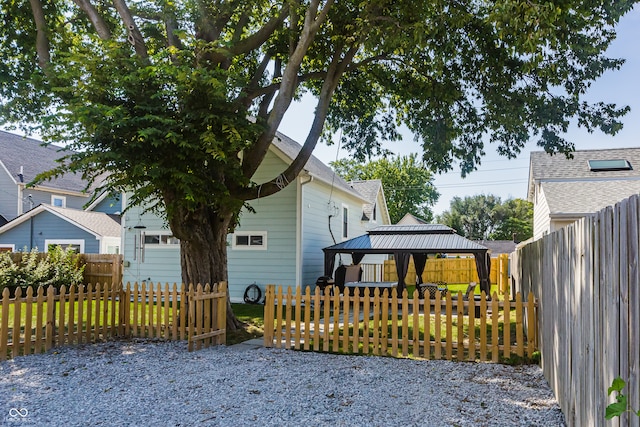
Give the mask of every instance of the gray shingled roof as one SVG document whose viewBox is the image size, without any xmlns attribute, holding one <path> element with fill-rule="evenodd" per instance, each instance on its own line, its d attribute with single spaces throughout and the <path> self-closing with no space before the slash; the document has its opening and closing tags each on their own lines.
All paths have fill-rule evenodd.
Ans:
<svg viewBox="0 0 640 427">
<path fill-rule="evenodd" d="M 551 215 L 556 214 L 581 214 L 597 212 L 606 207 L 614 204 L 634 194 L 640 194 L 640 180 L 634 180 L 579 181 L 562 182 L 542 182 L 541 184 Z M 640 162 L 638 166 L 640 169 Z"/>
<path fill-rule="evenodd" d="M 503 254 L 509 254 L 515 251 L 517 245 L 514 241 L 510 240 L 478 240 L 474 242 L 479 244 L 488 248 L 490 252 L 494 255 Z"/>
<path fill-rule="evenodd" d="M 371 180 L 365 180 L 351 181 L 349 184 L 369 202 L 363 205 L 363 212 L 367 219 L 371 219 L 373 215 L 373 211 L 377 201 L 377 197 L 382 187 L 382 181 L 378 179 Z"/>
<path fill-rule="evenodd" d="M 16 182 L 20 182 L 19 175 L 21 166 L 23 170 L 24 183 L 28 183 L 34 179 L 37 174 L 53 169 L 60 165 L 55 161 L 70 152 L 63 148 L 51 145 L 43 147 L 41 141 L 12 134 L 0 130 L 0 162 L 2 162 Z M 68 173 L 61 177 L 41 183 L 43 187 L 79 192 L 83 191 L 87 183 L 80 174 Z"/>
<path fill-rule="evenodd" d="M 528 194 L 531 199 L 533 195 L 533 181 L 587 180 L 624 179 L 640 179 L 640 147 L 624 148 L 589 150 L 578 150 L 573 153 L 573 159 L 567 159 L 563 154 L 550 155 L 542 151 L 531 152 L 530 159 L 530 172 Z M 629 160 L 633 170 L 611 171 L 601 171 L 595 172 L 591 171 L 588 164 L 588 160 L 613 160 L 616 159 Z"/>
<path fill-rule="evenodd" d="M 311 156 L 307 162 L 304 169 L 312 175 L 323 181 L 359 198 L 366 201 L 362 194 L 355 190 L 343 179 L 330 168 L 314 156 Z M 301 145 L 292 139 L 281 133 L 277 132 L 272 144 L 291 160 L 295 159 L 301 149 Z"/>
<path fill-rule="evenodd" d="M 46 204 L 42 204 L 31 210 L 25 213 L 4 225 L 0 227 L 0 231 L 5 231 L 14 227 L 25 221 L 31 217 L 44 211 L 48 211 L 64 218 L 71 223 L 81 226 L 96 235 L 111 237 L 120 237 L 121 231 L 119 217 L 99 212 L 86 211 L 74 209 L 55 207 Z"/>
</svg>

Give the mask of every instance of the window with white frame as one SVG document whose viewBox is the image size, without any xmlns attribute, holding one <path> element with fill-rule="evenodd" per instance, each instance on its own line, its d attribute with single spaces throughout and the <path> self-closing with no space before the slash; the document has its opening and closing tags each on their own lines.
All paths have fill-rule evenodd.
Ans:
<svg viewBox="0 0 640 427">
<path fill-rule="evenodd" d="M 0 244 L 0 252 L 14 252 L 15 250 L 15 245 L 13 244 Z"/>
<path fill-rule="evenodd" d="M 156 247 L 174 247 L 180 243 L 178 239 L 172 235 L 170 231 L 152 231 L 143 233 L 142 238 L 143 243 L 145 246 Z"/>
<path fill-rule="evenodd" d="M 85 247 L 85 241 L 81 239 L 45 239 L 45 252 L 48 252 L 56 246 L 61 246 L 65 251 L 69 248 L 73 249 L 77 253 L 84 253 Z"/>
<path fill-rule="evenodd" d="M 51 198 L 51 205 L 57 207 L 62 207 L 62 208 L 66 207 L 66 197 L 57 195 L 52 195 Z"/>
<path fill-rule="evenodd" d="M 343 204 L 342 209 L 342 236 L 345 240 L 346 239 L 348 238 L 349 218 L 349 208 Z"/>
<path fill-rule="evenodd" d="M 240 232 L 235 232 L 232 236 L 232 248 L 238 250 L 267 250 L 267 231 L 242 231 Z"/>
</svg>

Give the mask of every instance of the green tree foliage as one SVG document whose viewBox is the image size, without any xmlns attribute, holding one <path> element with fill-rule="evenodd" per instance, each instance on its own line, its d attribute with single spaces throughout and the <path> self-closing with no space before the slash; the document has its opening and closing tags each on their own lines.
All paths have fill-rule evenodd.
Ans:
<svg viewBox="0 0 640 427">
<path fill-rule="evenodd" d="M 457 159 L 464 174 L 475 168 L 485 150 L 484 141 L 495 143 L 500 153 L 513 158 L 532 136 L 546 151 L 570 152 L 574 145 L 561 137 L 572 119 L 588 129 L 614 134 L 622 127 L 618 119 L 628 109 L 602 103 L 589 104 L 581 100 L 590 83 L 606 71 L 619 68 L 623 61 L 603 56 L 615 36 L 614 25 L 634 5 L 632 0 L 542 2 L 517 0 L 444 2 L 435 0 L 303 1 L 142 0 L 105 2 L 94 0 L 32 0 L 0 2 L 0 124 L 16 123 L 26 132 L 37 131 L 48 141 L 69 141 L 74 150 L 51 175 L 74 170 L 114 191 L 132 191 L 132 203 L 155 202 L 161 207 L 175 236 L 180 239 L 183 280 L 190 282 L 213 282 L 226 279 L 226 235 L 235 226 L 241 206 L 281 190 L 282 184 L 294 182 L 321 136 L 343 129 L 343 144 L 360 159 L 380 153 L 380 140 L 399 140 L 398 126 L 406 125 L 423 145 L 426 165 L 435 171 L 448 170 Z M 266 182 L 251 181 L 293 100 L 307 91 L 317 99 L 314 118 L 301 152 L 289 167 Z"/>
<path fill-rule="evenodd" d="M 20 262 L 14 262 L 11 253 L 5 252 L 0 253 L 0 294 L 4 287 L 18 287 L 25 288 L 30 286 L 34 287 L 43 286 L 47 287 L 51 285 L 58 289 L 63 285 L 78 285 L 82 283 L 85 266 L 81 264 L 79 255 L 70 248 L 64 249 L 60 246 L 55 246 L 50 249 L 45 256 L 41 256 L 36 247 L 31 252 L 23 251 Z"/>
<path fill-rule="evenodd" d="M 418 160 L 416 154 L 407 156 L 399 156 L 390 160 L 385 157 L 364 164 L 354 159 L 344 159 L 330 163 L 334 170 L 347 181 L 378 179 L 382 182 L 388 207 L 391 223 L 395 224 L 408 212 L 429 221 L 433 220 L 433 214 L 431 207 L 437 202 L 439 194 L 433 185 L 433 174 L 425 167 L 424 163 Z"/>
<path fill-rule="evenodd" d="M 463 236 L 474 240 L 488 239 L 493 240 L 510 240 L 514 238 L 518 241 L 525 240 L 533 236 L 533 208 L 531 203 L 522 199 L 509 199 L 502 203 L 501 198 L 493 195 L 478 195 L 464 198 L 454 197 L 450 204 L 450 208 L 437 218 L 438 222 L 449 226 L 455 229 Z"/>
</svg>

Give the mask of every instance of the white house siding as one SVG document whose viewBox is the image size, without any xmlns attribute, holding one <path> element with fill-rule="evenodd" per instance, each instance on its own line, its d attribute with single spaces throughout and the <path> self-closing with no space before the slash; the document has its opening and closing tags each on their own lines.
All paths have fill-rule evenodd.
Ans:
<svg viewBox="0 0 640 427">
<path fill-rule="evenodd" d="M 0 163 L 0 213 L 8 222 L 17 216 L 18 198 L 18 190 L 17 186 L 14 182 L 4 166 Z"/>
<path fill-rule="evenodd" d="M 534 223 L 533 238 L 536 240 L 544 236 L 545 232 L 548 232 L 550 228 L 550 211 L 542 187 L 539 184 L 535 190 L 536 194 L 534 196 Z"/>
</svg>

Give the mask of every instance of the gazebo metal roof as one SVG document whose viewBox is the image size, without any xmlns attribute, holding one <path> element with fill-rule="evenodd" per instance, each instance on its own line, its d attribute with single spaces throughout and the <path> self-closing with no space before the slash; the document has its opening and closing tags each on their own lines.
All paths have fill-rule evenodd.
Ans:
<svg viewBox="0 0 640 427">
<path fill-rule="evenodd" d="M 475 255 L 481 289 L 489 293 L 489 281 L 490 259 L 488 255 L 488 248 L 456 234 L 454 229 L 441 224 L 422 224 L 420 225 L 388 225 L 375 228 L 371 230 L 365 235 L 359 236 L 323 249 L 325 256 L 325 275 L 332 276 L 335 260 L 335 255 L 339 253 L 350 254 L 356 264 L 367 254 L 393 254 L 396 261 L 400 286 L 404 286 L 404 279 L 410 256 L 413 256 L 420 277 L 428 254 L 442 253 L 469 254 Z M 417 266 L 422 263 L 422 270 Z"/>
</svg>

